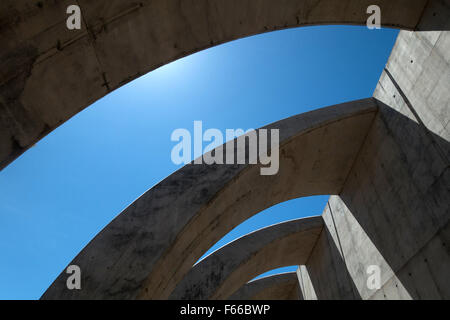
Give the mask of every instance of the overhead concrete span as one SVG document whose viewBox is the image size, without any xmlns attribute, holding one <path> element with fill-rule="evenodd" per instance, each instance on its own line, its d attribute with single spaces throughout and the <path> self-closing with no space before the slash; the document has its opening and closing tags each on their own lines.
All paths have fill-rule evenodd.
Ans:
<svg viewBox="0 0 450 320">
<path fill-rule="evenodd" d="M 274 1 L 270 0 L 248 1 L 237 0 L 195 1 L 153 0 L 128 1 L 122 0 L 78 0 L 82 15 L 82 26 L 80 30 L 68 30 L 66 8 L 74 2 L 67 0 L 52 1 L 2 0 L 0 4 L 0 120 L 0 170 L 6 166 L 39 140 L 71 117 L 108 93 L 142 75 L 172 61 L 193 53 L 231 40 L 270 31 L 293 27 L 328 24 L 344 24 L 365 25 L 368 17 L 367 11 L 368 5 L 378 5 L 382 11 L 382 26 L 412 30 L 442 30 L 448 22 L 442 8 L 446 1 L 432 0 L 322 0 L 315 1 L 299 0 Z"/>
</svg>

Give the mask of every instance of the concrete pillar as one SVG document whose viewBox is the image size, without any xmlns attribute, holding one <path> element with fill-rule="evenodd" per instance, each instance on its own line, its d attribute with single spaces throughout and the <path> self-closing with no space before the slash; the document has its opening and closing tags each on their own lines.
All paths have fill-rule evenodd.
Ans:
<svg viewBox="0 0 450 320">
<path fill-rule="evenodd" d="M 413 32 L 401 31 L 390 58 L 374 93 L 379 105 L 379 111 L 339 195 L 331 197 L 323 214 L 325 228 L 306 265 L 313 286 L 318 299 L 351 298 L 374 299 L 450 299 L 450 293 L 450 226 L 450 173 L 449 169 L 450 147 L 450 86 L 450 32 Z M 372 273 L 371 265 L 380 269 L 380 288 L 374 288 L 367 283 Z"/>
</svg>

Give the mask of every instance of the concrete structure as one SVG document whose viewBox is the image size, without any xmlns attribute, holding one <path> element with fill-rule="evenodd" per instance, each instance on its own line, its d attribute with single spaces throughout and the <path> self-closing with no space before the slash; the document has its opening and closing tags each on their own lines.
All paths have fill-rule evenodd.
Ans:
<svg viewBox="0 0 450 320">
<path fill-rule="evenodd" d="M 66 274 L 62 273 L 45 294 L 46 298 L 168 298 L 177 284 L 189 271 L 194 263 L 216 242 L 239 224 L 258 212 L 278 203 L 302 196 L 339 193 L 376 115 L 377 105 L 375 99 L 371 98 L 317 110 L 283 120 L 270 125 L 264 128 L 278 128 L 280 137 L 280 161 L 278 174 L 270 176 L 260 176 L 260 165 L 187 165 L 149 190 L 119 215 L 87 245 L 71 264 L 79 265 L 83 269 L 84 290 L 72 291 L 66 289 Z"/>
<path fill-rule="evenodd" d="M 74 115 L 108 93 L 140 76 L 165 64 L 190 54 L 225 42 L 260 33 L 291 27 L 325 24 L 352 24 L 365 25 L 368 16 L 366 12 L 368 6 L 375 4 L 382 8 L 382 26 L 414 30 L 443 30 L 448 27 L 448 8 L 445 0 L 320 0 L 316 1 L 290 0 L 281 2 L 269 0 L 250 1 L 234 0 L 196 0 L 195 4 L 186 1 L 160 0 L 144 0 L 136 1 L 116 0 L 76 1 L 82 12 L 82 30 L 67 30 L 66 23 L 68 6 L 75 3 L 71 0 L 44 0 L 40 1 L 18 0 L 1 0 L 0 5 L 0 44 L 0 169 L 6 166 L 40 139 Z"/>
<path fill-rule="evenodd" d="M 297 300 L 302 297 L 299 296 L 297 273 L 293 272 L 281 273 L 251 281 L 244 285 L 229 298 L 232 300 Z"/>
<path fill-rule="evenodd" d="M 358 0 L 286 1 L 282 3 L 266 0 L 245 2 L 236 0 L 196 1 L 195 5 L 162 0 L 133 3 L 126 1 L 79 1 L 83 14 L 83 29 L 71 32 L 65 28 L 65 10 L 71 1 L 10 1 L 0 2 L 0 42 L 0 167 L 4 167 L 46 134 L 94 101 L 138 76 L 185 55 L 223 42 L 266 31 L 312 24 L 365 24 L 367 5 L 377 4 L 381 7 L 383 25 L 415 31 L 401 31 L 391 55 L 372 98 L 321 109 L 277 122 L 266 127 L 280 129 L 280 172 L 273 176 L 260 176 L 259 165 L 187 165 L 148 191 L 113 220 L 71 263 L 81 266 L 83 290 L 68 290 L 66 286 L 67 273 L 63 272 L 43 295 L 43 299 L 80 298 L 165 299 L 172 295 L 186 296 L 182 289 L 206 281 L 191 276 L 210 260 L 191 268 L 200 256 L 227 232 L 254 214 L 283 201 L 309 195 L 332 194 L 322 215 L 323 225 L 313 246 L 308 242 L 288 245 L 302 253 L 296 261 L 274 258 L 274 265 L 298 263 L 298 287 L 303 299 L 450 299 L 450 228 L 450 172 L 450 126 L 450 32 L 450 4 L 447 0 L 364 1 Z M 217 254 L 225 272 L 218 275 L 218 290 L 203 285 L 200 297 L 228 298 L 251 286 L 246 282 L 263 269 L 242 268 L 242 264 L 230 265 Z M 267 230 L 262 230 L 221 249 L 236 256 L 247 245 L 245 240 Z M 380 289 L 367 286 L 369 266 L 380 267 Z M 268 243 L 254 244 L 267 260 L 276 255 Z M 282 232 L 270 239 L 281 245 L 285 237 Z M 280 290 L 268 290 L 265 297 L 280 297 Z"/>
</svg>

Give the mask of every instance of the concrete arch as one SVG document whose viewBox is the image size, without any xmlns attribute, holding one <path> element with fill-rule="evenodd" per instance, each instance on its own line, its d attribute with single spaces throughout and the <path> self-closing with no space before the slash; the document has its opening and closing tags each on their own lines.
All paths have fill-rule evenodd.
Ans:
<svg viewBox="0 0 450 320">
<path fill-rule="evenodd" d="M 81 30 L 68 30 L 66 26 L 66 9 L 71 1 L 40 1 L 38 5 L 29 1 L 3 0 L 0 4 L 2 27 L 0 34 L 1 49 L 0 58 L 0 170 L 6 166 L 43 137 L 68 119 L 108 93 L 142 75 L 170 62 L 190 54 L 225 42 L 260 33 L 292 27 L 327 24 L 344 24 L 365 25 L 368 17 L 367 7 L 374 4 L 379 5 L 382 11 L 382 26 L 409 30 L 422 29 L 439 30 L 446 22 L 435 8 L 441 1 L 413 0 L 322 0 L 318 1 L 292 0 L 279 1 L 263 0 L 256 1 L 224 0 L 211 1 L 203 0 L 193 1 L 141 0 L 137 2 L 116 0 L 78 1 L 82 11 L 83 24 Z M 432 23 L 428 23 L 427 17 L 437 13 Z"/>
<path fill-rule="evenodd" d="M 242 286 L 240 289 L 230 296 L 229 300 L 295 300 L 299 299 L 299 288 L 297 274 L 296 272 L 288 272 L 286 273 L 282 273 L 276 274 L 251 281 Z"/>
<path fill-rule="evenodd" d="M 171 299 L 201 300 L 210 299 L 226 299 L 252 279 L 265 272 L 285 266 L 306 264 L 313 249 L 318 240 L 324 225 L 322 217 L 319 216 L 294 220 L 270 226 L 248 234 L 228 244 L 210 255 L 193 267 L 177 286 L 170 296 Z"/>
<path fill-rule="evenodd" d="M 92 240 L 72 262 L 83 269 L 84 289 L 71 291 L 66 289 L 66 273 L 62 273 L 41 298 L 47 299 L 106 298 L 141 298 L 166 299 L 178 283 L 205 251 L 236 226 L 258 212 L 278 203 L 303 196 L 339 193 L 375 116 L 378 109 L 376 99 L 370 98 L 325 108 L 295 116 L 269 125 L 266 129 L 279 129 L 280 139 L 280 171 L 274 176 L 260 176 L 260 165 L 187 165 L 164 180 L 145 193 L 119 215 Z"/>
</svg>

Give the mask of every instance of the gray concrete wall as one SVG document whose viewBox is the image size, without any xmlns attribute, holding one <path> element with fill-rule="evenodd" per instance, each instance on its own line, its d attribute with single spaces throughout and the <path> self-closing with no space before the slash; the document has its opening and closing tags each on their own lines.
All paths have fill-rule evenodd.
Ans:
<svg viewBox="0 0 450 320">
<path fill-rule="evenodd" d="M 313 284 L 312 283 L 308 270 L 305 265 L 301 265 L 297 267 L 296 273 L 298 284 L 298 296 L 300 300 L 317 300 L 318 298 Z"/>
<path fill-rule="evenodd" d="M 411 32 L 401 31 L 385 70 L 374 93 L 376 98 L 395 109 L 398 113 L 380 104 L 380 114 L 359 157 L 358 164 L 350 175 L 341 197 L 347 208 L 355 208 L 351 210 L 396 276 L 385 274 L 386 281 L 380 291 L 375 293 L 367 292 L 367 296 L 373 298 L 404 298 L 407 292 L 412 299 L 429 298 L 450 299 L 450 278 L 445 270 L 450 270 L 450 231 L 449 227 L 450 213 L 450 130 L 450 32 Z M 370 193 L 375 201 L 367 210 L 356 209 L 355 203 L 349 195 L 357 183 L 358 170 L 366 170 L 370 168 L 375 173 L 367 176 L 369 183 L 362 191 L 363 202 L 368 200 Z M 377 155 L 370 152 L 378 143 L 377 136 L 384 133 L 387 137 L 378 148 Z M 385 229 L 384 235 L 380 234 L 380 227 Z M 447 18 L 450 11 L 447 4 Z"/>
<path fill-rule="evenodd" d="M 413 32 L 402 31 L 376 89 L 374 95 L 379 101 L 379 111 L 342 190 L 338 196 L 332 196 L 323 215 L 326 226 L 326 230 L 306 265 L 318 297 L 324 292 L 326 298 L 403 299 L 450 299 L 450 226 L 450 180 L 449 163 L 450 77 L 450 32 Z M 378 291 L 367 287 L 368 274 L 366 269 L 371 265 L 378 265 L 381 270 L 381 287 Z M 342 284 L 346 274 L 351 278 L 350 287 Z M 339 262 L 346 271 L 336 272 L 335 261 Z M 324 288 L 324 283 L 330 284 L 330 288 Z"/>
</svg>

